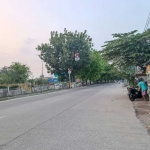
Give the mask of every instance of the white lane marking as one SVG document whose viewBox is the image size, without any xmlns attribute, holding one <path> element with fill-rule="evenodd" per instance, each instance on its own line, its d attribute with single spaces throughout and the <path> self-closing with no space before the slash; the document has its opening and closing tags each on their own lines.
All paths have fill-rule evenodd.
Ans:
<svg viewBox="0 0 150 150">
<path fill-rule="evenodd" d="M 1 118 L 0 116 L 0 119 L 4 118 L 6 116 L 2 116 Z"/>
</svg>

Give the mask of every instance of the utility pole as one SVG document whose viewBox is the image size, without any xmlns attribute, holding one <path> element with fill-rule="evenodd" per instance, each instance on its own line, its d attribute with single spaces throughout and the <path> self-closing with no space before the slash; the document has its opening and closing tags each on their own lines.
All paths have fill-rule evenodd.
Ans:
<svg viewBox="0 0 150 150">
<path fill-rule="evenodd" d="M 148 28 L 150 24 L 150 14 L 149 12 L 148 18 L 145 25 L 144 31 L 146 31 Z"/>
<path fill-rule="evenodd" d="M 41 74 L 40 78 L 42 79 L 42 85 L 43 83 L 43 76 L 44 78 L 43 71 L 43 61 L 40 57 L 42 66 Z M 41 56 L 39 55 L 35 54 L 39 57 Z"/>
<path fill-rule="evenodd" d="M 71 70 L 72 69 L 68 68 L 69 80 L 69 88 L 71 88 L 71 82 L 70 78 Z"/>
<path fill-rule="evenodd" d="M 41 59 L 42 63 L 42 78 L 43 76 L 43 61 Z"/>
</svg>

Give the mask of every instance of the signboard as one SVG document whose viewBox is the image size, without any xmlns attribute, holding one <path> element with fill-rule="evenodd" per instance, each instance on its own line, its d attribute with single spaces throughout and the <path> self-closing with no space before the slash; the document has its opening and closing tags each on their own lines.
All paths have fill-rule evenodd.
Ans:
<svg viewBox="0 0 150 150">
<path fill-rule="evenodd" d="M 57 78 L 48 78 L 48 83 L 50 84 L 51 83 L 55 83 L 59 82 Z"/>
<path fill-rule="evenodd" d="M 58 74 L 55 74 L 54 72 L 54 77 L 57 78 L 58 78 Z"/>
<path fill-rule="evenodd" d="M 72 69 L 68 68 L 68 74 L 71 74 L 71 70 Z"/>
<path fill-rule="evenodd" d="M 75 54 L 75 61 L 76 61 L 80 60 L 79 53 L 77 51 Z"/>
</svg>

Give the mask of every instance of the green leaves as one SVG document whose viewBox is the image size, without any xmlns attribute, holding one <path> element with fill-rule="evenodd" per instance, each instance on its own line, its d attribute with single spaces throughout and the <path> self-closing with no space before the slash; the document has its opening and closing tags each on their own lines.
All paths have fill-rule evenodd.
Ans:
<svg viewBox="0 0 150 150">
<path fill-rule="evenodd" d="M 143 64 L 148 60 L 149 60 L 150 54 L 150 47 L 146 42 L 147 39 L 150 38 L 150 30 L 148 30 L 145 32 L 136 34 L 137 30 L 135 30 L 128 33 L 114 34 L 113 33 L 114 40 L 105 42 L 106 43 L 108 43 L 102 47 L 104 47 L 101 53 L 102 53 L 103 59 L 104 57 L 107 61 L 111 61 L 115 66 L 118 66 L 126 68 L 130 66 L 138 66 L 143 68 Z"/>
<path fill-rule="evenodd" d="M 148 45 L 147 41 L 150 37 L 150 30 L 148 30 L 145 32 L 141 33 L 137 33 L 137 30 L 135 30 L 127 33 L 116 34 L 113 34 L 114 40 L 105 42 L 106 43 L 103 47 L 103 49 L 101 52 L 102 55 L 104 59 L 110 62 L 112 62 L 113 65 L 120 70 L 120 75 L 124 78 L 128 79 L 128 81 L 132 84 L 134 83 L 135 69 L 131 69 L 132 66 L 137 66 L 141 67 L 144 72 L 144 63 L 149 60 L 150 56 L 150 45 Z"/>
<path fill-rule="evenodd" d="M 46 62 L 46 66 L 48 70 L 49 70 L 53 73 L 58 73 L 56 74 L 61 75 L 63 71 L 64 72 L 67 74 L 68 68 L 71 68 L 72 72 L 72 75 L 76 75 L 82 69 L 88 66 L 89 65 L 90 57 L 90 51 L 92 51 L 92 45 L 93 47 L 92 40 L 87 34 L 86 31 L 82 32 L 76 32 L 78 31 L 73 32 L 69 32 L 65 29 L 64 28 L 64 33 L 52 32 L 51 33 L 50 43 L 48 44 L 41 44 L 40 46 L 38 45 L 36 49 L 41 52 L 40 58 Z M 80 57 L 80 60 L 76 62 L 75 61 L 74 56 L 75 52 L 78 52 Z"/>
<path fill-rule="evenodd" d="M 18 62 L 13 62 L 11 66 L 7 67 L 5 67 L 1 68 L 0 73 L 0 83 L 3 84 L 19 83 L 23 83 L 26 82 L 30 75 L 31 75 L 30 68 L 27 66 Z"/>
<path fill-rule="evenodd" d="M 111 80 L 115 79 L 118 75 L 118 70 L 116 69 L 105 61 L 103 60 L 99 52 L 95 50 L 90 53 L 90 62 L 89 66 L 88 66 L 80 71 L 78 75 L 81 78 L 85 80 L 95 81 L 100 80 Z"/>
</svg>

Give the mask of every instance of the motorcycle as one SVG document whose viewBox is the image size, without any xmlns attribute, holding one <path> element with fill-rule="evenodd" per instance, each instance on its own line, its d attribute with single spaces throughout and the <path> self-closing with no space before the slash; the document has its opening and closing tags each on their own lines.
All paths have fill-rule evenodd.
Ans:
<svg viewBox="0 0 150 150">
<path fill-rule="evenodd" d="M 142 98 L 142 96 L 141 91 L 140 91 L 136 88 L 131 88 L 127 87 L 128 92 L 128 96 L 131 101 L 134 101 L 135 99 Z"/>
</svg>

